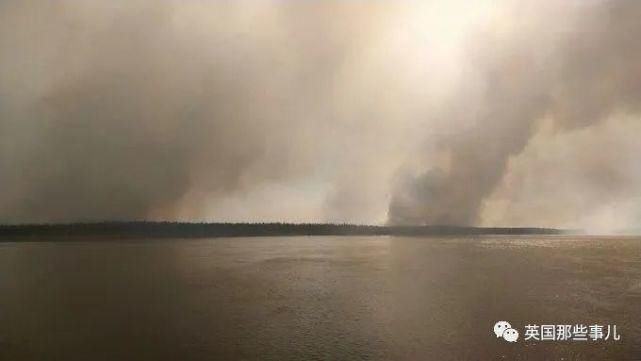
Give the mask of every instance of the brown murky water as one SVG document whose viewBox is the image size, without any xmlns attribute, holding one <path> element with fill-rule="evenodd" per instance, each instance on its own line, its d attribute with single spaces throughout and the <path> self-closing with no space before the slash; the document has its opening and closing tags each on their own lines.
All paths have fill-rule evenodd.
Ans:
<svg viewBox="0 0 641 361">
<path fill-rule="evenodd" d="M 641 238 L 505 237 L 457 238 L 337 237 L 290 237 L 182 240 L 0 243 L 0 360 L 157 360 L 517 360 L 641 360 Z M 523 332 L 526 324 L 577 324 L 617 324 L 620 341 L 524 341 Z M 508 320 L 522 335 L 515 344 L 496 338 L 491 330 L 497 320 Z"/>
</svg>

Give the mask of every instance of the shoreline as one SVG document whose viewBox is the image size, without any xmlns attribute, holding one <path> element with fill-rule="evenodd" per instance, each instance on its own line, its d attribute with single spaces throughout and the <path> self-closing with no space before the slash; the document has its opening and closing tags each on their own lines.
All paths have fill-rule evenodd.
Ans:
<svg viewBox="0 0 641 361">
<path fill-rule="evenodd" d="M 442 236 L 507 235 L 560 235 L 575 234 L 575 231 L 547 228 L 525 227 L 471 227 L 435 225 L 431 226 L 394 226 L 314 223 L 198 223 L 176 222 L 98 222 L 94 223 L 46 224 L 0 225 L 0 241 L 10 237 L 30 238 L 35 237 L 57 237 L 102 236 L 132 238 L 195 238 L 240 237 L 297 236 Z"/>
</svg>

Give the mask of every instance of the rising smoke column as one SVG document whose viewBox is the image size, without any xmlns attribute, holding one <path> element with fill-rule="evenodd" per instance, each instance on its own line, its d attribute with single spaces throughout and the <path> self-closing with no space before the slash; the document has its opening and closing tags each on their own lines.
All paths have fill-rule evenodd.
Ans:
<svg viewBox="0 0 641 361">
<path fill-rule="evenodd" d="M 641 28 L 638 17 L 641 12 L 641 3 L 633 1 L 604 1 L 579 4 L 568 2 L 545 2 L 536 6 L 520 3 L 511 14 L 514 24 L 486 32 L 471 40 L 469 55 L 471 68 L 443 110 L 430 114 L 449 129 L 440 139 L 430 139 L 430 146 L 442 160 L 438 165 L 427 165 L 423 171 L 403 178 L 398 183 L 389 208 L 389 222 L 399 224 L 447 224 L 470 225 L 478 223 L 483 203 L 504 177 L 510 157 L 520 154 L 544 120 L 552 121 L 557 131 L 572 131 L 592 126 L 615 114 L 623 113 L 638 117 L 641 106 L 641 44 L 638 40 Z"/>
</svg>

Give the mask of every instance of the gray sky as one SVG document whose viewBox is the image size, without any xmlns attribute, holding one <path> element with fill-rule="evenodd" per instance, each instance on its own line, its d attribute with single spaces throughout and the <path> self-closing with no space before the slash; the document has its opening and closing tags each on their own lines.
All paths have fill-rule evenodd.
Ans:
<svg viewBox="0 0 641 361">
<path fill-rule="evenodd" d="M 641 3 L 636 1 L 302 1 L 180 1 L 176 0 L 56 1 L 7 0 L 0 2 L 0 217 L 2 223 L 143 219 L 235 221 L 338 221 L 342 222 L 574 227 L 602 230 L 641 226 L 641 170 L 637 165 L 641 151 L 639 115 L 641 100 Z"/>
</svg>

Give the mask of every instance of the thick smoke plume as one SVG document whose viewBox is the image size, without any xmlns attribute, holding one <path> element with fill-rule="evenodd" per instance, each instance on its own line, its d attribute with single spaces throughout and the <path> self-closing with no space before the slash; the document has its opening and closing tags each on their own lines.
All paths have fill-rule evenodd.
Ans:
<svg viewBox="0 0 641 361">
<path fill-rule="evenodd" d="M 510 12 L 510 23 L 503 22 L 471 39 L 468 55 L 470 68 L 444 109 L 431 115 L 452 131 L 442 133 L 439 139 L 430 139 L 431 164 L 423 171 L 401 179 L 390 206 L 391 223 L 430 224 L 478 224 L 481 220 L 485 202 L 506 177 L 510 160 L 522 153 L 530 141 L 545 125 L 552 128 L 552 133 L 577 131 L 622 114 L 632 115 L 638 119 L 641 108 L 641 43 L 637 40 L 641 32 L 641 3 L 636 1 L 602 1 L 598 2 L 546 2 L 536 5 L 521 3 Z M 565 189 L 576 197 L 590 197 L 595 194 L 603 202 L 612 191 L 603 191 L 611 187 L 623 190 L 621 182 L 605 182 L 599 187 L 593 187 L 590 192 L 580 189 Z M 612 173 L 611 166 L 593 169 L 586 177 L 607 179 Z M 545 169 L 537 169 L 539 179 L 551 179 L 563 173 L 547 174 Z M 595 147 L 586 150 L 594 156 L 605 151 Z M 542 215 L 531 214 L 530 224 Z M 564 165 L 570 170 L 576 157 Z M 600 205 L 595 198 L 590 206 Z M 589 206 L 576 212 L 588 212 Z M 560 179 L 559 186 L 568 186 Z"/>
<path fill-rule="evenodd" d="M 628 0 L 546 1 L 427 1 L 163 0 L 82 1 L 0 0 L 0 223 L 149 219 L 243 221 L 329 221 L 366 223 L 459 224 L 571 227 L 596 220 L 625 219 L 603 225 L 637 226 L 641 210 L 641 173 L 636 165 L 641 146 L 637 138 L 641 100 L 641 2 Z"/>
<path fill-rule="evenodd" d="M 0 134 L 0 222 L 52 222 L 85 220 L 207 218 L 207 206 L 272 182 L 285 181 L 312 174 L 329 162 L 325 139 L 332 139 L 334 149 L 349 141 L 344 131 L 333 135 L 349 112 L 349 106 L 336 109 L 332 102 L 341 92 L 335 89 L 350 55 L 369 43 L 385 25 L 378 15 L 383 7 L 374 4 L 363 11 L 356 5 L 333 1 L 302 4 L 295 2 L 242 2 L 124 1 L 92 2 L 67 0 L 63 1 L 4 1 L 0 3 Z"/>
</svg>

